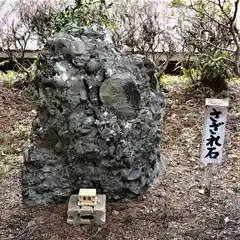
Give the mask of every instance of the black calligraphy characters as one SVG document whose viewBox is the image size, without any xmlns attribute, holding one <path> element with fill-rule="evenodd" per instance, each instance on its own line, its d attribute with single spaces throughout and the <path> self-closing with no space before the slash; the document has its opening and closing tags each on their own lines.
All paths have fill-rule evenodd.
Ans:
<svg viewBox="0 0 240 240">
<path fill-rule="evenodd" d="M 218 155 L 219 157 L 219 152 L 215 150 L 217 150 L 216 146 L 218 146 L 219 147 L 223 145 L 220 142 L 220 136 L 216 134 L 218 130 L 221 125 L 225 125 L 224 124 L 223 122 L 218 122 L 217 118 L 218 120 L 219 118 L 222 113 L 221 111 L 217 111 L 214 107 L 210 113 L 211 126 L 210 124 L 209 126 L 210 132 L 210 136 L 207 140 L 206 146 L 207 144 L 208 148 L 207 147 L 208 152 L 207 155 L 204 157 L 207 158 L 208 157 L 212 159 L 217 159 Z"/>
</svg>

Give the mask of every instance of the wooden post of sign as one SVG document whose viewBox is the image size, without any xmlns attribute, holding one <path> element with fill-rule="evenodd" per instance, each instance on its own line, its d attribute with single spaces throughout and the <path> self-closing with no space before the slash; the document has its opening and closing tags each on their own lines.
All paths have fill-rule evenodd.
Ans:
<svg viewBox="0 0 240 240">
<path fill-rule="evenodd" d="M 210 192 L 213 170 L 217 171 L 216 170 L 217 165 L 221 165 L 222 161 L 223 148 L 225 131 L 225 127 L 227 119 L 228 99 L 208 99 L 207 97 L 205 104 L 205 109 L 204 126 L 202 142 L 200 158 L 200 161 L 206 165 L 203 184 L 204 188 L 204 193 L 210 197 Z"/>
<path fill-rule="evenodd" d="M 208 197 L 210 196 L 211 188 L 211 184 L 213 173 L 212 175 L 213 168 L 213 164 L 209 163 L 207 164 L 206 165 L 205 171 L 204 173 L 203 188 L 204 194 L 208 196 Z"/>
</svg>

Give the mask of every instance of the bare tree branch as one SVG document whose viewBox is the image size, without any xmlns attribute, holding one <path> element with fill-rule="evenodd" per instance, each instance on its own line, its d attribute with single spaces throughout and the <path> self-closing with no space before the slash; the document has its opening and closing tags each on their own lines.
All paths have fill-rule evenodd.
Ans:
<svg viewBox="0 0 240 240">
<path fill-rule="evenodd" d="M 115 4 L 115 7 L 110 15 L 114 25 L 117 26 L 117 30 L 111 32 L 111 36 L 113 41 L 116 46 L 120 47 L 127 46 L 130 50 L 131 53 L 139 53 L 151 58 L 155 63 L 159 64 L 159 59 L 157 53 L 164 51 L 167 55 L 167 61 L 163 63 L 160 69 L 165 69 L 173 52 L 176 52 L 176 48 L 173 37 L 171 35 L 167 30 L 164 25 L 162 21 L 163 17 L 161 16 L 162 12 L 158 8 L 157 2 L 151 1 L 141 3 L 137 1 L 129 1 L 125 0 Z"/>
<path fill-rule="evenodd" d="M 182 28 L 179 24 L 178 29 L 179 33 L 185 40 L 185 47 L 190 55 L 198 56 L 210 56 L 216 53 L 221 53 L 226 55 L 215 59 L 215 61 L 220 60 L 224 61 L 233 66 L 234 66 L 236 74 L 240 75 L 240 37 L 239 30 L 236 25 L 237 12 L 238 12 L 240 0 L 235 0 L 232 5 L 228 5 L 228 1 L 223 1 L 219 0 L 215 1 L 211 0 L 207 1 L 202 0 L 204 1 L 192 2 L 186 7 L 195 13 L 189 17 L 189 11 L 184 15 L 183 22 L 191 22 L 191 28 L 188 30 Z"/>
</svg>

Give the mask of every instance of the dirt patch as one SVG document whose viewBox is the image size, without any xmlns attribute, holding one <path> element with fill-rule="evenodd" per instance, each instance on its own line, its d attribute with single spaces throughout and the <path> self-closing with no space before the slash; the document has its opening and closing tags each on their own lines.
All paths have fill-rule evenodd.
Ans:
<svg viewBox="0 0 240 240">
<path fill-rule="evenodd" d="M 202 94 L 193 96 L 180 91 L 170 91 L 167 96 L 167 103 L 165 129 L 165 137 L 163 141 L 162 148 L 169 161 L 166 179 L 144 196 L 132 202 L 119 202 L 108 205 L 107 216 L 107 222 L 103 227 L 95 226 L 73 227 L 66 224 L 66 204 L 60 205 L 53 208 L 25 208 L 21 203 L 20 169 L 22 164 L 21 150 L 29 135 L 32 119 L 35 114 L 32 104 L 22 101 L 21 96 L 18 91 L 0 89 L 0 153 L 1 161 L 0 206 L 1 210 L 0 219 L 0 239 L 29 240 L 40 240 L 44 239 L 59 240 L 121 240 L 126 239 L 135 240 L 198 240 L 212 239 L 219 240 L 240 240 L 240 153 L 238 149 L 240 138 L 240 127 L 239 123 L 240 117 L 240 96 L 237 90 L 229 92 L 230 103 L 225 146 L 225 161 L 219 168 L 214 176 L 210 198 L 203 194 L 200 189 L 204 171 L 204 167 L 199 162 L 199 151 L 203 126 L 204 98 Z"/>
</svg>

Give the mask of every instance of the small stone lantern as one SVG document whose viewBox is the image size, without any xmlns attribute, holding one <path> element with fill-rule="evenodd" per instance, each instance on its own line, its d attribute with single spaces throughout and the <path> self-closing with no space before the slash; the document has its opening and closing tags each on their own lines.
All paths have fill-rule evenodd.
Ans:
<svg viewBox="0 0 240 240">
<path fill-rule="evenodd" d="M 79 192 L 79 197 L 78 204 L 80 207 L 85 206 L 96 206 L 97 204 L 97 200 L 96 189 L 80 189 Z"/>
</svg>

